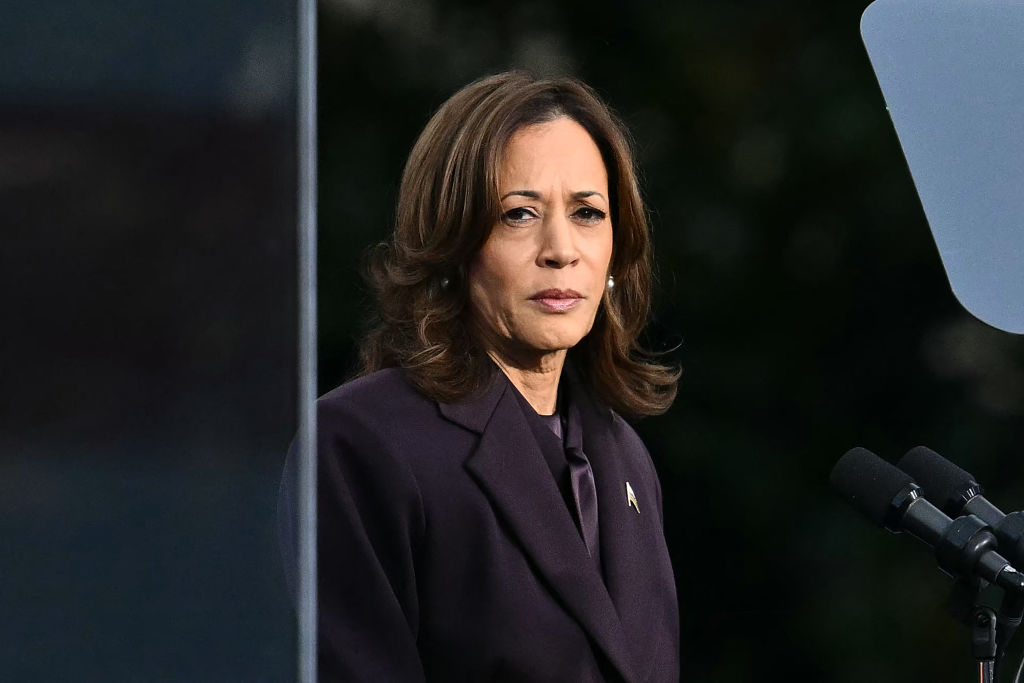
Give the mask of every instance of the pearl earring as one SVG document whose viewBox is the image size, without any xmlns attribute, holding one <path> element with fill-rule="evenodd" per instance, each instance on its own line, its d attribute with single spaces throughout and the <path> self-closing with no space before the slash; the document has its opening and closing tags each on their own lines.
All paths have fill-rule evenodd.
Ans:
<svg viewBox="0 0 1024 683">
<path fill-rule="evenodd" d="M 615 285 L 614 277 L 613 276 L 609 276 L 607 281 L 607 285 L 606 285 L 609 290 L 613 289 Z"/>
</svg>

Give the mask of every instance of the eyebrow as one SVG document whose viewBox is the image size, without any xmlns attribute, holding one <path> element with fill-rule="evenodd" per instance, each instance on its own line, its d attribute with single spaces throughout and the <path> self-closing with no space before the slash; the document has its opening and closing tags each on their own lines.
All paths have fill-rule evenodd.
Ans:
<svg viewBox="0 0 1024 683">
<path fill-rule="evenodd" d="M 538 200 L 541 199 L 541 193 L 530 190 L 515 190 L 507 193 L 499 199 L 503 201 L 511 196 L 521 196 Z M 601 193 L 596 191 L 579 191 L 572 193 L 571 198 L 577 200 L 587 198 L 593 196 L 597 196 L 606 199 Z"/>
</svg>

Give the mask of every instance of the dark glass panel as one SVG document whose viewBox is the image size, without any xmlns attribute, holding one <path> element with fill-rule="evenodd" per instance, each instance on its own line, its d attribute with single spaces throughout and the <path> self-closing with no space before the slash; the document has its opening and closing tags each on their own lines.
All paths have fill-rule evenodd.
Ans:
<svg viewBox="0 0 1024 683">
<path fill-rule="evenodd" d="M 6 321 L 0 339 L 0 378 L 4 396 L 0 413 L 0 534 L 3 538 L 0 666 L 6 680 L 288 680 L 295 670 L 295 619 L 283 582 L 275 525 L 276 494 L 283 457 L 297 424 L 295 9 L 290 3 L 262 2 L 197 3 L 116 2 L 25 4 L 5 11 L 0 27 L 0 204 L 3 208 L 0 271 Z"/>
</svg>

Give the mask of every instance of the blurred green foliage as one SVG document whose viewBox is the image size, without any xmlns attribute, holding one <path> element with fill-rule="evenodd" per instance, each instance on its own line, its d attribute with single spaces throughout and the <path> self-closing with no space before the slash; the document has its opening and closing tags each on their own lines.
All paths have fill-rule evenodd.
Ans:
<svg viewBox="0 0 1024 683">
<path fill-rule="evenodd" d="M 632 127 L 653 222 L 661 286 L 649 344 L 672 352 L 685 369 L 678 400 L 669 414 L 637 424 L 660 470 L 665 493 L 666 532 L 676 567 L 682 618 L 683 679 L 695 681 L 956 681 L 972 676 L 968 630 L 945 615 L 943 604 L 952 582 L 938 572 L 924 545 L 875 530 L 827 490 L 828 471 L 844 450 L 860 444 L 894 461 L 909 447 L 925 443 L 974 472 L 1006 510 L 1024 499 L 1024 481 L 1015 457 L 1024 409 L 1024 351 L 1018 338 L 990 329 L 961 310 L 952 297 L 857 29 L 865 3 L 527 2 L 481 6 L 465 2 L 330 0 L 321 4 L 320 69 L 320 389 L 341 383 L 352 372 L 356 340 L 370 302 L 356 270 L 364 247 L 387 237 L 404 157 L 432 111 L 459 87 L 480 76 L 509 68 L 578 76 L 595 87 Z"/>
</svg>

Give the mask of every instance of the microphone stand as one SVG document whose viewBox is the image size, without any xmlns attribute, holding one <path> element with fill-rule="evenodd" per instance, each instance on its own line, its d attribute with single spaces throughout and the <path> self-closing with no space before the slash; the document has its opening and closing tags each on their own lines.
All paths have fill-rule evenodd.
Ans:
<svg viewBox="0 0 1024 683">
<path fill-rule="evenodd" d="M 971 633 L 973 654 L 978 667 L 978 682 L 983 683 L 994 683 L 995 679 L 996 645 L 996 627 L 997 623 L 995 611 L 991 607 L 977 606 L 972 613 L 972 626 Z"/>
<path fill-rule="evenodd" d="M 988 583 L 974 578 L 963 578 L 956 581 L 951 592 L 947 607 L 951 616 L 967 625 L 970 629 L 972 653 L 977 667 L 977 682 L 982 683 L 995 683 L 1001 658 L 1020 621 L 1020 613 L 1024 604 L 1020 596 L 1010 592 L 1004 594 L 998 617 L 994 609 L 980 603 L 980 594 Z M 1000 634 L 997 639 L 997 627 Z"/>
<path fill-rule="evenodd" d="M 995 670 L 997 647 L 996 631 L 997 627 L 996 613 L 993 609 L 980 603 L 980 593 L 987 583 L 975 578 L 960 578 L 953 586 L 947 606 L 950 615 L 970 627 L 971 647 L 973 656 L 977 666 L 977 677 L 974 679 L 980 683 L 995 683 Z"/>
</svg>

